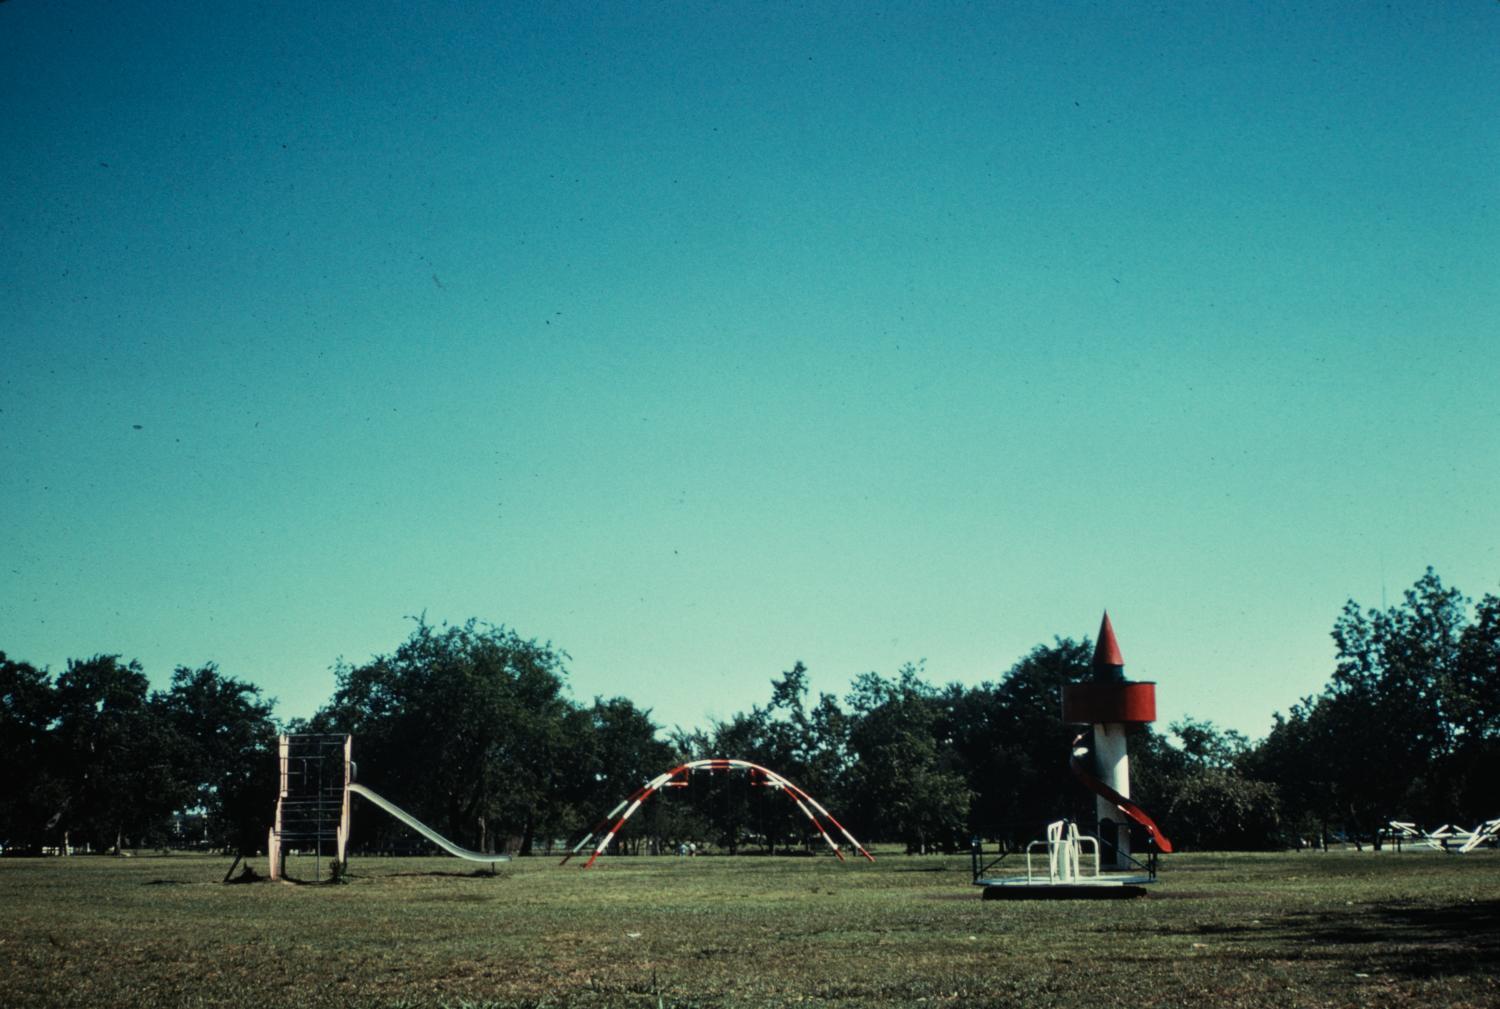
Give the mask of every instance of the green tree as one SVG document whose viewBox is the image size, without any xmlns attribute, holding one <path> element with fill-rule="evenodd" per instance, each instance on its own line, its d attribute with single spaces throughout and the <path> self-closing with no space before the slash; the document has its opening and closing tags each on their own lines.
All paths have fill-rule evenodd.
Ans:
<svg viewBox="0 0 1500 1009">
<path fill-rule="evenodd" d="M 170 813 L 191 803 L 194 789 L 178 758 L 178 745 L 170 726 L 149 699 L 147 679 L 137 662 L 122 663 L 118 656 L 102 655 L 84 661 L 71 660 L 56 682 L 58 764 L 64 784 L 63 810 L 59 822 L 65 844 L 81 841 L 118 851 L 127 842 L 143 843 L 149 839 L 166 839 Z"/>
<path fill-rule="evenodd" d="M 960 847 L 965 841 L 971 794 L 950 741 L 937 736 L 943 707 L 938 692 L 923 680 L 917 667 L 908 663 L 892 681 L 870 672 L 857 677 L 848 700 L 852 713 L 849 740 L 854 762 L 851 792 L 859 814 L 853 817 L 868 836 L 898 838 L 913 852 Z"/>
<path fill-rule="evenodd" d="M 1138 736 L 1132 749 L 1133 797 L 1156 812 L 1176 847 L 1182 850 L 1262 850 L 1278 847 L 1282 841 L 1280 801 L 1276 787 L 1247 773 L 1252 751 L 1248 739 L 1238 731 L 1219 728 L 1209 721 L 1186 718 L 1171 725 L 1171 732 L 1181 743 L 1175 748 L 1163 736 L 1147 731 Z"/>
<path fill-rule="evenodd" d="M 1463 629 L 1452 683 L 1453 697 L 1450 708 L 1455 724 L 1451 751 L 1445 758 L 1439 772 L 1448 784 L 1447 793 L 1455 804 L 1453 816 L 1469 823 L 1479 823 L 1496 815 L 1500 808 L 1500 736 L 1500 597 L 1487 593 L 1477 605 L 1472 621 Z"/>
<path fill-rule="evenodd" d="M 637 708 L 627 697 L 595 698 L 590 708 L 577 714 L 583 719 L 572 756 L 577 770 L 568 770 L 567 802 L 561 806 L 565 821 L 556 836 L 577 839 L 609 809 L 653 777 L 673 766 L 673 748 L 659 738 L 659 729 L 651 719 L 649 710 Z M 631 819 L 622 833 L 621 843 L 634 843 L 641 837 L 659 838 L 664 824 L 659 802 L 655 802 Z"/>
<path fill-rule="evenodd" d="M 759 800 L 763 797 L 751 791 L 745 776 L 738 773 L 696 774 L 690 789 L 692 802 L 711 827 L 710 840 L 734 854 L 760 834 L 765 841 Z M 708 746 L 703 756 L 746 760 L 763 765 L 774 764 L 776 758 L 769 714 L 760 706 L 752 706 L 750 713 L 737 713 L 726 721 L 715 721 L 711 727 Z"/>
<path fill-rule="evenodd" d="M 588 712 L 591 746 L 588 776 L 592 782 L 587 798 L 589 803 L 607 808 L 651 778 L 673 766 L 674 753 L 671 745 L 659 738 L 659 728 L 651 718 L 651 710 L 638 708 L 627 697 L 596 698 Z"/>
<path fill-rule="evenodd" d="M 1451 817 L 1456 798 L 1450 783 L 1434 773 L 1452 751 L 1461 725 L 1455 717 L 1464 710 L 1460 682 L 1460 643 L 1466 621 L 1467 600 L 1455 589 L 1446 588 L 1431 568 L 1404 595 L 1403 604 L 1383 611 L 1363 610 L 1351 599 L 1335 623 L 1332 635 L 1337 647 L 1337 665 L 1324 696 L 1336 726 L 1335 751 L 1323 756 L 1338 766 L 1344 808 L 1340 810 L 1347 830 L 1378 839 L 1377 829 L 1394 817 L 1427 819 Z"/>
<path fill-rule="evenodd" d="M 1320 696 L 1305 699 L 1275 724 L 1251 760 L 1259 777 L 1277 782 L 1290 823 L 1297 831 L 1342 831 L 1357 841 L 1368 838 L 1380 845 L 1379 829 L 1392 818 L 1431 823 L 1488 818 L 1500 797 L 1493 770 L 1500 753 L 1500 600 L 1486 595 L 1470 620 L 1470 601 L 1456 589 L 1448 588 L 1430 567 L 1396 605 L 1383 610 L 1363 609 L 1350 599 L 1331 631 L 1338 652 L 1334 673 Z"/>
<path fill-rule="evenodd" d="M 1247 764 L 1253 777 L 1276 784 L 1281 808 L 1284 840 L 1299 848 L 1309 840 L 1326 847 L 1333 826 L 1342 823 L 1342 753 L 1339 749 L 1337 719 L 1346 711 L 1324 698 L 1307 697 L 1291 707 L 1285 716 L 1275 712 L 1271 732 L 1248 755 Z"/>
<path fill-rule="evenodd" d="M 799 660 L 772 682 L 771 700 L 763 712 L 757 709 L 762 740 L 754 759 L 792 781 L 832 810 L 842 807 L 849 785 L 848 721 L 832 694 L 821 693 L 810 711 L 806 703 L 810 692 L 807 667 Z M 762 832 L 771 847 L 779 840 L 809 846 L 822 844 L 811 825 L 792 802 L 771 795 L 761 805 Z"/>
<path fill-rule="evenodd" d="M 1057 638 L 1052 645 L 1038 645 L 1014 664 L 997 683 L 985 682 L 971 689 L 952 684 L 943 692 L 943 713 L 937 734 L 951 744 L 973 799 L 968 825 L 969 833 L 1019 846 L 1038 837 L 1046 824 L 1063 816 L 1084 819 L 1093 805 L 1068 771 L 1072 740 L 1082 729 L 1062 722 L 1060 700 L 1063 686 L 1089 677 L 1091 642 Z"/>
<path fill-rule="evenodd" d="M 276 787 L 276 752 L 277 728 L 272 718 L 273 701 L 262 699 L 260 687 L 223 675 L 212 662 L 197 669 L 177 667 L 168 690 L 155 695 L 153 704 L 175 736 L 176 762 L 193 789 L 191 805 L 205 815 L 209 842 L 240 854 L 249 854 L 264 843 L 269 810 Z"/>
<path fill-rule="evenodd" d="M 827 776 L 836 776 L 839 749 L 820 745 L 841 729 L 834 701 L 831 713 L 827 695 L 821 695 L 818 706 L 808 712 L 805 702 L 808 691 L 806 666 L 799 661 L 771 682 L 770 703 L 713 723 L 706 731 L 676 733 L 674 740 L 680 761 L 713 757 L 745 760 L 775 771 L 822 800 L 828 799 Z M 733 774 L 694 774 L 691 786 L 678 795 L 666 794 L 662 805 L 671 810 L 673 829 L 688 832 L 684 839 L 709 841 L 735 853 L 747 844 L 758 843 L 770 853 L 783 844 L 788 850 L 811 844 L 816 831 L 793 802 L 756 775 Z"/>
<path fill-rule="evenodd" d="M 770 701 L 711 724 L 707 730 L 675 731 L 670 739 L 676 763 L 711 757 L 748 760 L 774 771 L 801 787 L 838 816 L 846 793 L 849 761 L 847 738 L 849 721 L 832 695 L 821 694 L 811 710 L 806 704 L 809 691 L 807 667 L 800 661 L 771 681 Z M 756 774 L 735 774 L 693 774 L 690 788 L 664 790 L 656 801 L 665 838 L 714 843 L 734 853 L 750 843 L 758 843 L 767 851 L 821 848 L 824 843 L 811 823 L 791 799 Z"/>
<path fill-rule="evenodd" d="M 52 727 L 57 715 L 57 700 L 49 674 L 24 662 L 13 661 L 0 651 L 0 767 L 5 769 L 0 775 L 0 845 L 8 849 L 35 850 L 42 846 L 49 823 L 60 816 L 64 797 L 64 785 L 59 777 L 58 758 Z"/>
<path fill-rule="evenodd" d="M 573 775 L 581 725 L 576 706 L 565 695 L 566 655 L 549 645 L 525 639 L 509 629 L 472 620 L 460 625 L 435 628 L 423 619 L 392 655 L 378 656 L 359 667 L 341 664 L 336 668 L 337 689 L 331 702 L 313 721 L 314 729 L 355 733 L 360 779 L 461 842 L 489 851 L 508 837 L 516 838 L 521 853 L 529 853 L 540 833 L 567 830 L 568 804 L 563 796 Z"/>
<path fill-rule="evenodd" d="M 1279 797 L 1275 785 L 1247 777 L 1230 768 L 1205 768 L 1186 775 L 1174 783 L 1172 798 L 1164 813 L 1164 821 L 1172 825 L 1171 837 L 1177 850 L 1267 850 L 1280 847 L 1283 839 L 1280 829 Z"/>
</svg>

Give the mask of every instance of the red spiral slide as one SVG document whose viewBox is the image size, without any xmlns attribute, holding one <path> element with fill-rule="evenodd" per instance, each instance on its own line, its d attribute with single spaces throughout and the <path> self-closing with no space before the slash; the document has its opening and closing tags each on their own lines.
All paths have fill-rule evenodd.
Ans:
<svg viewBox="0 0 1500 1009">
<path fill-rule="evenodd" d="M 1086 770 L 1079 758 L 1081 749 L 1079 745 L 1084 737 L 1080 735 L 1074 742 L 1074 750 L 1069 762 L 1072 773 L 1090 790 L 1114 804 L 1123 814 L 1144 828 L 1161 853 L 1172 853 L 1173 849 L 1171 842 L 1162 832 L 1153 819 L 1139 806 Z"/>
</svg>

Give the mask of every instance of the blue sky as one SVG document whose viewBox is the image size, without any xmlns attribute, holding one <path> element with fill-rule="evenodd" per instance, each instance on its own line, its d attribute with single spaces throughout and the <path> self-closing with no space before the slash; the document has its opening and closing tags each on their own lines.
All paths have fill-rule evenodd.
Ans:
<svg viewBox="0 0 1500 1009">
<path fill-rule="evenodd" d="M 1333 668 L 1329 630 L 1343 600 L 1392 601 L 1429 566 L 1472 595 L 1500 591 L 1500 118 L 1500 4 L 609 5 L 131 5 L 13 0 L 0 6 L 0 230 L 9 253 L 0 266 L 0 650 L 51 668 L 100 651 L 139 658 L 160 685 L 176 665 L 212 662 L 278 697 L 282 716 L 310 714 L 334 689 L 330 665 L 395 649 L 413 616 L 499 622 L 568 650 L 575 696 L 626 694 L 666 724 L 698 725 L 767 699 L 769 680 L 801 658 L 816 689 L 842 694 L 854 675 L 923 659 L 935 682 L 994 680 L 1035 644 L 1093 634 L 1108 607 L 1132 677 L 1156 679 L 1164 722 L 1190 714 L 1260 736 L 1275 711 L 1320 688 Z"/>
</svg>

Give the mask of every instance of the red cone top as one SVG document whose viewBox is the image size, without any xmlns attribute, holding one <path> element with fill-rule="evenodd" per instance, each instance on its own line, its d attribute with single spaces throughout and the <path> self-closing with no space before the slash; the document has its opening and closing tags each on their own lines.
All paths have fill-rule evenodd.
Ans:
<svg viewBox="0 0 1500 1009">
<path fill-rule="evenodd" d="M 1092 661 L 1092 668 L 1096 678 L 1120 679 L 1123 675 L 1124 662 L 1108 614 L 1106 610 L 1103 617 Z"/>
</svg>

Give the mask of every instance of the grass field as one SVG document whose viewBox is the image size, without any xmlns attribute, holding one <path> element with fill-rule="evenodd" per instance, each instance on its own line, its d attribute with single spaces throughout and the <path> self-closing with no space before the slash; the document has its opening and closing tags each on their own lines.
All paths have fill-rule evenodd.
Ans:
<svg viewBox="0 0 1500 1009">
<path fill-rule="evenodd" d="M 451 859 L 356 859 L 347 885 L 220 884 L 228 860 L 191 855 L 0 860 L 0 1006 L 34 1006 L 676 1006 L 1063 1006 L 1085 1009 L 1167 1006 L 1500 1006 L 1500 853 L 1309 854 L 1173 856 L 1151 897 L 1127 902 L 984 902 L 969 884 L 967 858 L 884 856 L 874 865 L 821 858 L 612 858 L 587 871 L 546 859 L 516 861 L 491 878 Z"/>
</svg>

